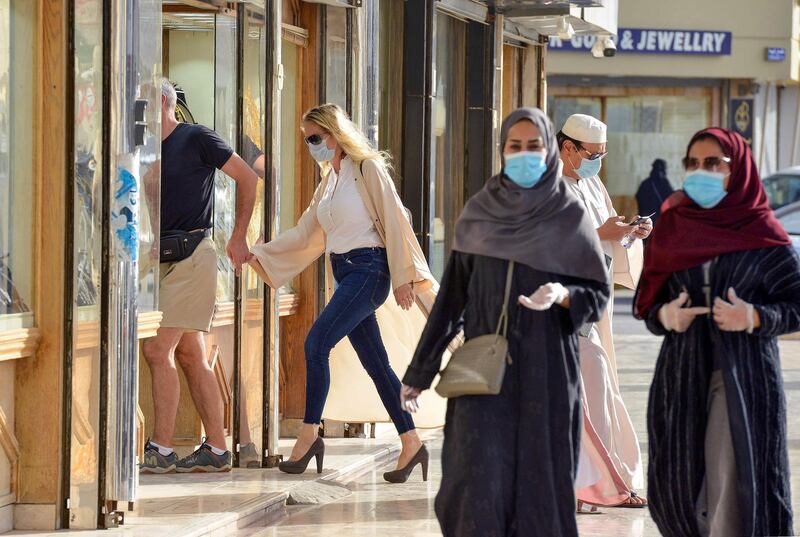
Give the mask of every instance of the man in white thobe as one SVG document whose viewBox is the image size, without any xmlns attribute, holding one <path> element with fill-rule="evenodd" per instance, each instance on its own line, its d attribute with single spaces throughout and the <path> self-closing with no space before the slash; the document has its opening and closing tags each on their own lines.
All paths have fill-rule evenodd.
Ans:
<svg viewBox="0 0 800 537">
<path fill-rule="evenodd" d="M 580 345 L 581 372 L 583 384 L 584 425 L 580 460 L 576 477 L 576 486 L 580 509 L 582 504 L 628 507 L 643 507 L 647 502 L 634 491 L 645 483 L 638 439 L 620 393 L 612 334 L 613 290 L 607 310 L 601 320 L 581 330 Z M 633 289 L 637 285 L 642 265 L 642 241 L 652 230 L 652 222 L 646 218 L 637 225 L 630 225 L 615 211 L 608 193 L 598 175 L 607 146 L 606 125 L 592 116 L 577 114 L 569 117 L 558 135 L 564 180 L 583 204 L 598 233 L 614 283 Z M 630 243 L 627 250 L 622 244 L 623 239 Z"/>
</svg>

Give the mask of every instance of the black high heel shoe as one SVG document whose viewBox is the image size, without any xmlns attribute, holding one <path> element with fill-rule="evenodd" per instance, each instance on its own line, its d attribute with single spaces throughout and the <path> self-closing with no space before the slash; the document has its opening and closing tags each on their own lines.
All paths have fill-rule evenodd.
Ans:
<svg viewBox="0 0 800 537">
<path fill-rule="evenodd" d="M 414 469 L 418 464 L 422 466 L 423 481 L 427 481 L 429 461 L 429 454 L 424 443 L 408 464 L 404 468 L 389 472 L 384 473 L 384 479 L 390 483 L 405 483 Z"/>
<path fill-rule="evenodd" d="M 308 450 L 303 457 L 295 461 L 281 461 L 278 466 L 280 471 L 291 474 L 299 474 L 304 473 L 312 457 L 316 457 L 317 473 L 322 473 L 325 448 L 322 438 L 318 437 Z"/>
</svg>

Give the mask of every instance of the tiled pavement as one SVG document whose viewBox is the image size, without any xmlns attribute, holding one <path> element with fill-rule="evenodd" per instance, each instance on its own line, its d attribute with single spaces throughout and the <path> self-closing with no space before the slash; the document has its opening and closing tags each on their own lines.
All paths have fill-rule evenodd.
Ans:
<svg viewBox="0 0 800 537">
<path fill-rule="evenodd" d="M 252 524 L 263 524 L 284 508 L 289 497 L 340 497 L 350 492 L 337 481 L 360 475 L 387 460 L 395 460 L 400 446 L 396 434 L 384 435 L 379 431 L 378 439 L 329 439 L 327 443 L 324 470 L 321 475 L 310 472 L 299 475 L 284 474 L 275 469 L 234 469 L 231 473 L 217 474 L 181 474 L 141 476 L 138 501 L 133 512 L 126 514 L 125 524 L 116 529 L 91 531 L 47 532 L 11 532 L 10 535 L 61 535 L 65 533 L 77 533 L 82 536 L 103 537 L 198 537 L 202 536 L 225 537 L 235 534 L 237 530 Z M 282 453 L 289 453 L 293 440 L 281 440 Z"/>
<path fill-rule="evenodd" d="M 81 532 L 81 535 L 115 536 L 164 535 L 175 537 L 206 535 L 248 537 L 367 537 L 424 537 L 440 535 L 433 511 L 433 501 L 440 477 L 439 463 L 432 464 L 430 481 L 423 484 L 418 470 L 407 485 L 384 484 L 380 474 L 395 458 L 396 439 L 391 436 L 377 441 L 339 440 L 329 446 L 326 462 L 326 482 L 341 499 L 322 505 L 285 506 L 285 500 L 291 488 L 315 486 L 316 475 L 288 476 L 273 470 L 239 470 L 225 476 L 150 476 L 142 480 L 141 501 L 123 529 L 97 532 Z M 647 394 L 660 341 L 646 333 L 641 324 L 630 318 L 629 296 L 619 296 L 615 317 L 618 369 L 623 395 L 637 431 L 646 457 L 647 443 L 645 422 Z M 800 340 L 785 340 L 780 343 L 789 412 L 789 443 L 792 468 L 793 503 L 795 512 L 800 514 L 800 413 L 791 409 L 800 409 Z M 603 509 L 603 514 L 578 516 L 581 537 L 656 537 L 658 533 L 646 509 Z M 436 435 L 429 442 L 434 462 L 439 460 L 441 441 Z M 362 476 L 349 483 L 339 483 L 343 469 L 345 474 Z"/>
<path fill-rule="evenodd" d="M 320 506 L 288 507 L 285 511 L 286 517 L 269 526 L 252 527 L 238 532 L 237 537 L 312 537 L 332 536 L 365 537 L 429 537 L 441 535 L 433 510 L 433 501 L 441 475 L 438 461 L 441 439 L 432 442 L 432 458 L 438 462 L 432 466 L 432 481 L 423 483 L 418 472 L 405 486 L 389 485 L 381 480 L 382 467 L 365 475 L 350 485 L 354 493 L 338 501 Z M 661 340 L 648 334 L 639 323 L 630 318 L 629 296 L 621 296 L 618 301 L 615 317 L 616 344 L 619 376 L 624 398 L 640 439 L 647 465 L 646 407 L 649 385 Z M 795 513 L 800 513 L 800 412 L 790 412 L 800 408 L 800 340 L 780 342 L 789 412 L 789 442 L 792 467 L 793 502 Z M 578 520 L 581 537 L 654 537 L 660 535 L 646 509 L 603 509 L 602 515 L 579 515 Z"/>
</svg>

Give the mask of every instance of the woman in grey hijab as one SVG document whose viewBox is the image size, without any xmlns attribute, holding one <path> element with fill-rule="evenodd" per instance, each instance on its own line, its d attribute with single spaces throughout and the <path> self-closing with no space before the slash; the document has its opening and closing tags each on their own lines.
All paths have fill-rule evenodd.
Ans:
<svg viewBox="0 0 800 537">
<path fill-rule="evenodd" d="M 442 457 L 443 479 L 434 506 L 445 537 L 577 536 L 573 482 L 578 459 L 581 425 L 580 373 L 577 335 L 582 324 L 599 320 L 610 294 L 605 265 L 597 235 L 582 206 L 556 174 L 559 153 L 551 121 L 538 109 L 518 109 L 504 121 L 501 133 L 503 168 L 467 204 L 456 226 L 455 242 L 435 304 L 412 361 L 403 379 L 404 405 L 430 387 L 441 366 L 441 358 L 449 343 L 463 329 L 467 340 L 495 332 L 502 307 L 509 262 L 514 262 L 511 290 L 512 299 L 508 312 L 509 363 L 499 395 L 465 396 L 449 399 Z"/>
</svg>

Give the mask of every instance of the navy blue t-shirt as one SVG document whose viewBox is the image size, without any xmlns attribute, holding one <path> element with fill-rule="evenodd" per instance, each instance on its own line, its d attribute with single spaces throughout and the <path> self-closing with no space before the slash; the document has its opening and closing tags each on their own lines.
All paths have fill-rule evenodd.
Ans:
<svg viewBox="0 0 800 537">
<path fill-rule="evenodd" d="M 215 170 L 222 167 L 235 151 L 214 131 L 202 125 L 180 123 L 172 133 L 162 142 L 161 185 L 161 231 L 176 230 L 188 231 L 211 228 L 213 220 L 213 210 Z"/>
</svg>

